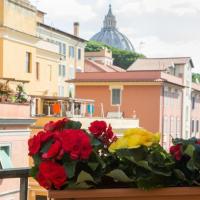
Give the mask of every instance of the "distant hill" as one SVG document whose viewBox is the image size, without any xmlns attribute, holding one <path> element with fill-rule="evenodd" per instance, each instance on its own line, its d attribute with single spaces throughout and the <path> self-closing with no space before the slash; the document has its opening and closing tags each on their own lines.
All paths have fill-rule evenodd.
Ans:
<svg viewBox="0 0 200 200">
<path fill-rule="evenodd" d="M 120 67 L 124 69 L 127 69 L 136 59 L 140 58 L 144 58 L 145 56 L 143 54 L 139 54 L 135 52 L 130 51 L 122 50 L 115 48 L 109 46 L 103 43 L 98 42 L 94 41 L 89 41 L 86 46 L 85 49 L 86 52 L 94 52 L 99 51 L 105 47 L 106 47 L 112 51 L 113 58 L 114 60 L 113 64 Z"/>
</svg>

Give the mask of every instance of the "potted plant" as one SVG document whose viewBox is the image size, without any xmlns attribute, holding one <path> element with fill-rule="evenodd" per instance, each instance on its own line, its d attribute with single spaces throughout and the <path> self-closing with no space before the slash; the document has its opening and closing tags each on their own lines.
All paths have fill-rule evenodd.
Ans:
<svg viewBox="0 0 200 200">
<path fill-rule="evenodd" d="M 24 90 L 24 86 L 22 84 L 18 84 L 16 88 L 15 102 L 18 103 L 27 103 L 28 101 L 28 96 Z"/>
<path fill-rule="evenodd" d="M 0 83 L 0 102 L 5 102 L 9 101 L 9 99 L 11 96 L 13 92 L 10 88 L 7 83 Z"/>
<path fill-rule="evenodd" d="M 123 200 L 138 199 L 162 199 L 186 199 L 193 198 L 194 200 L 200 198 L 200 189 L 196 187 L 191 188 L 191 186 L 198 186 L 200 179 L 200 141 L 195 138 L 188 140 L 177 139 L 173 141 L 175 145 L 170 148 L 170 153 L 168 153 L 159 145 L 159 134 L 150 132 L 146 130 L 138 128 L 126 130 L 122 137 L 117 138 L 113 132 L 111 126 L 102 121 L 93 121 L 87 131 L 80 128 L 82 123 L 72 121 L 65 118 L 54 122 L 50 122 L 45 125 L 43 130 L 29 140 L 29 155 L 34 159 L 34 165 L 32 168 L 32 176 L 38 181 L 40 185 L 49 190 L 49 197 L 55 199 L 73 199 L 82 200 L 84 199 L 91 200 L 95 198 L 104 200 L 119 199 Z"/>
</svg>

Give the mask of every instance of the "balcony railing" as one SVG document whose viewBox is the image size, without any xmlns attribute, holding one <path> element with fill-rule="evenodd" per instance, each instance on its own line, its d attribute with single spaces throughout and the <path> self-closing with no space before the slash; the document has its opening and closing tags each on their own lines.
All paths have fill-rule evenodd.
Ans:
<svg viewBox="0 0 200 200">
<path fill-rule="evenodd" d="M 0 179 L 20 178 L 20 199 L 18 200 L 27 200 L 28 186 L 28 178 L 30 175 L 30 168 L 14 168 L 10 169 L 0 170 Z"/>
</svg>

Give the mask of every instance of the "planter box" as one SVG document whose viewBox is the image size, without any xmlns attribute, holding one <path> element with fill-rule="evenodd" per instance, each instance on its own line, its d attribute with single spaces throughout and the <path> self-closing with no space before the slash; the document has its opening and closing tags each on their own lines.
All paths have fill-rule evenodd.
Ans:
<svg viewBox="0 0 200 200">
<path fill-rule="evenodd" d="M 55 200 L 200 200 L 200 187 L 171 187 L 173 188 L 168 188 L 156 189 L 148 191 L 145 191 L 137 189 L 104 189 L 100 189 L 80 190 L 72 190 L 54 191 L 50 191 L 48 192 L 49 198 L 51 198 Z"/>
</svg>

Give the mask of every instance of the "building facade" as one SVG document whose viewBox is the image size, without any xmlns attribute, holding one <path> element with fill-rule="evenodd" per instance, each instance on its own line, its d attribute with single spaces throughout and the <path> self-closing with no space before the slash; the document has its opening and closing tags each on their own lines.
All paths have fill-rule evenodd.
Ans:
<svg viewBox="0 0 200 200">
<path fill-rule="evenodd" d="M 70 34 L 45 24 L 44 21 L 44 12 L 40 11 L 27 0 L 1 0 L 0 3 L 0 78 L 12 78 L 13 82 L 9 85 L 14 88 L 16 87 L 16 83 L 13 81 L 26 81 L 25 88 L 26 92 L 32 97 L 32 115 L 42 114 L 48 110 L 45 106 L 50 102 L 50 103 L 58 101 L 60 97 L 74 97 L 74 85 L 66 83 L 65 80 L 74 78 L 76 71 L 83 71 L 84 63 L 84 53 L 85 41 L 79 37 L 79 24 L 74 22 L 74 34 Z"/>
<path fill-rule="evenodd" d="M 97 52 L 85 52 L 85 61 L 84 72 L 121 72 L 125 71 L 125 70 L 119 67 L 113 65 L 112 51 L 106 48 L 103 48 L 103 49 Z"/>
<path fill-rule="evenodd" d="M 165 148 L 168 149 L 171 143 L 171 138 L 180 137 L 186 138 L 199 135 L 199 115 L 200 117 L 199 100 L 200 89 L 198 84 L 192 84 L 191 78 L 192 74 L 191 71 L 194 66 L 190 58 L 157 58 L 151 59 L 145 58 L 147 59 L 139 59 L 129 68 L 127 72 L 103 72 L 77 73 L 76 79 L 72 80 L 76 85 L 76 98 L 89 98 L 95 100 L 94 109 L 94 116 L 102 116 L 102 108 L 105 115 L 109 117 L 112 112 L 121 114 L 125 118 L 129 118 L 138 117 L 140 121 L 140 126 L 154 132 L 162 132 L 162 143 Z"/>
<path fill-rule="evenodd" d="M 30 105 L 0 103 L 0 169 L 5 169 L 15 167 L 13 168 L 29 167 L 28 148 L 28 144 L 27 142 L 30 136 L 30 132 L 31 132 L 29 127 L 36 121 L 30 118 Z M 0 200 L 19 200 L 20 180 L 15 178 L 16 179 L 3 179 L 2 181 L 0 177 Z"/>
</svg>

